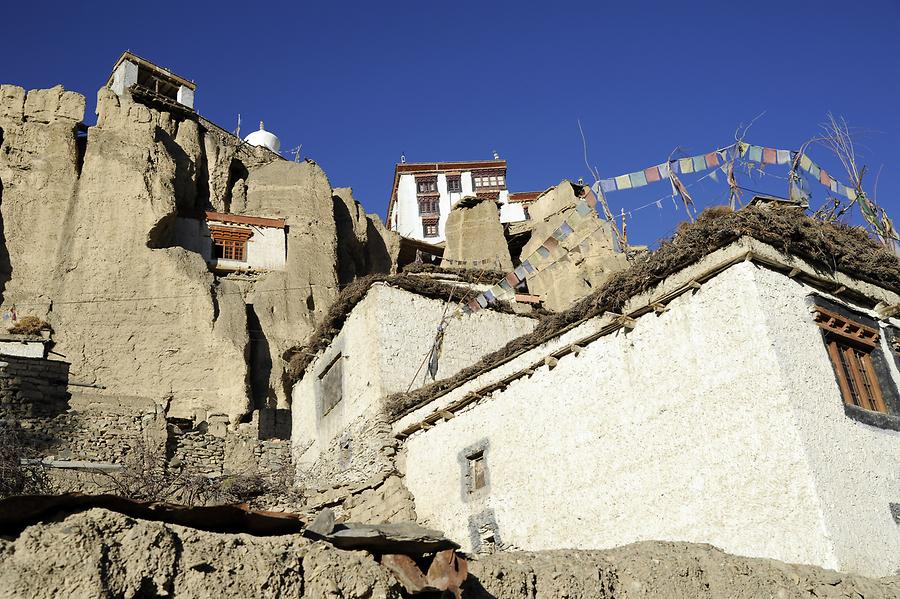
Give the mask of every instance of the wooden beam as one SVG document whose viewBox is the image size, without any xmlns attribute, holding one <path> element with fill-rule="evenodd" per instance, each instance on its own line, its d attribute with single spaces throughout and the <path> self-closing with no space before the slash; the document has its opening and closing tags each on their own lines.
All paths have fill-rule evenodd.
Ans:
<svg viewBox="0 0 900 599">
<path fill-rule="evenodd" d="M 801 271 L 799 268 L 793 267 L 788 274 L 788 277 L 793 278 L 795 278 Z"/>
<path fill-rule="evenodd" d="M 558 364 L 558 359 L 557 359 L 552 356 L 546 356 L 544 359 L 544 364 L 548 366 L 551 369 L 557 366 Z"/>
<path fill-rule="evenodd" d="M 659 302 L 650 303 L 650 307 L 658 314 L 664 313 L 670 309 L 667 306 Z"/>
</svg>

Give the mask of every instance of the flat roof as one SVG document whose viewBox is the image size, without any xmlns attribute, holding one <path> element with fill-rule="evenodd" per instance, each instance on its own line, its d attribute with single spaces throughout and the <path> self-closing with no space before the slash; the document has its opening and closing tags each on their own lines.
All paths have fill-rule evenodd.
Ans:
<svg viewBox="0 0 900 599">
<path fill-rule="evenodd" d="M 279 219 L 222 213 L 210 211 L 206 211 L 205 216 L 207 220 L 219 221 L 221 222 L 246 225 L 252 225 L 275 228 L 285 228 L 285 219 Z"/>
<path fill-rule="evenodd" d="M 177 83 L 186 87 L 192 91 L 196 89 L 196 84 L 192 81 L 184 78 L 176 74 L 171 71 L 137 55 L 127 49 L 119 58 L 113 66 L 112 71 L 107 81 L 107 86 L 111 85 L 114 74 L 121 63 L 127 60 L 136 64 L 140 67 L 144 67 Z"/>
</svg>

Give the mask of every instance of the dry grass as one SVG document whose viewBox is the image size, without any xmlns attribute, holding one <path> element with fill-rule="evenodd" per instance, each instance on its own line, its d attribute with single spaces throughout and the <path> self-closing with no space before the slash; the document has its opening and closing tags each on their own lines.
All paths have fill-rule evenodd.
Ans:
<svg viewBox="0 0 900 599">
<path fill-rule="evenodd" d="M 35 316 L 27 315 L 17 320 L 15 324 L 8 331 L 13 334 L 30 335 L 40 335 L 43 330 L 51 330 L 50 324 L 40 318 Z"/>
<path fill-rule="evenodd" d="M 797 256 L 828 272 L 840 271 L 855 278 L 900 293 L 900 260 L 868 236 L 864 230 L 839 223 L 826 223 L 807 216 L 795 208 L 774 209 L 748 208 L 733 213 L 726 207 L 714 207 L 703 212 L 694 223 L 683 223 L 671 240 L 664 241 L 656 251 L 649 253 L 629 268 L 612 276 L 603 287 L 565 311 L 545 317 L 532 333 L 520 337 L 449 378 L 437 381 L 409 393 L 394 394 L 385 398 L 385 407 L 393 421 L 428 402 L 436 395 L 488 371 L 507 358 L 546 342 L 567 327 L 608 311 L 619 312 L 630 298 L 653 288 L 666 278 L 743 236 L 749 236 L 768 244 L 785 253 Z"/>
</svg>

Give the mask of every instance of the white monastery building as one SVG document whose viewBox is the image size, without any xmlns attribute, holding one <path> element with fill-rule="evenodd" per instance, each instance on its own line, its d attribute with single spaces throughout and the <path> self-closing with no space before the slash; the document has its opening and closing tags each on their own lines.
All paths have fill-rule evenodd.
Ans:
<svg viewBox="0 0 900 599">
<path fill-rule="evenodd" d="M 284 219 L 228 214 L 208 211 L 195 218 L 181 217 L 176 218 L 176 244 L 201 255 L 213 271 L 220 272 L 283 270 L 286 262 L 287 240 Z"/>
<path fill-rule="evenodd" d="M 539 194 L 529 192 L 511 195 L 507 187 L 507 162 L 501 159 L 489 160 L 465 162 L 411 163 L 403 162 L 396 164 L 393 185 L 387 213 L 387 221 L 389 228 L 404 237 L 435 243 L 445 241 L 445 226 L 448 214 L 460 199 L 473 196 L 499 201 L 501 224 L 528 220 L 527 207 Z"/>
</svg>

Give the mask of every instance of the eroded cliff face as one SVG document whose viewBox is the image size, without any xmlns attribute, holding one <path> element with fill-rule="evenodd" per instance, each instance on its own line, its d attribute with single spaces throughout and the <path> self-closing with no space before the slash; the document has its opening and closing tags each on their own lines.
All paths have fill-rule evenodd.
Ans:
<svg viewBox="0 0 900 599">
<path fill-rule="evenodd" d="M 89 393 L 147 399 L 168 406 L 169 416 L 207 418 L 210 413 L 226 413 L 233 423 L 256 407 L 287 407 L 289 397 L 282 384 L 282 351 L 305 340 L 338 292 L 337 261 L 338 234 L 331 187 L 323 171 L 313 162 L 291 163 L 264 149 L 250 146 L 194 114 L 171 114 L 116 95 L 104 88 L 98 94 L 96 127 L 83 127 L 84 97 L 58 88 L 26 92 L 17 86 L 0 86 L 0 287 L 3 308 L 46 318 L 54 328 L 55 353 L 71 363 L 71 380 L 96 386 Z M 175 245 L 175 216 L 196 216 L 206 210 L 286 219 L 288 231 L 286 270 L 258 273 L 249 278 L 215 276 L 200 255 Z M 269 386 L 255 402 L 250 393 L 248 314 L 253 332 L 265 335 L 262 353 L 269 353 Z M 360 244 L 353 227 L 344 233 L 344 242 Z"/>
</svg>

